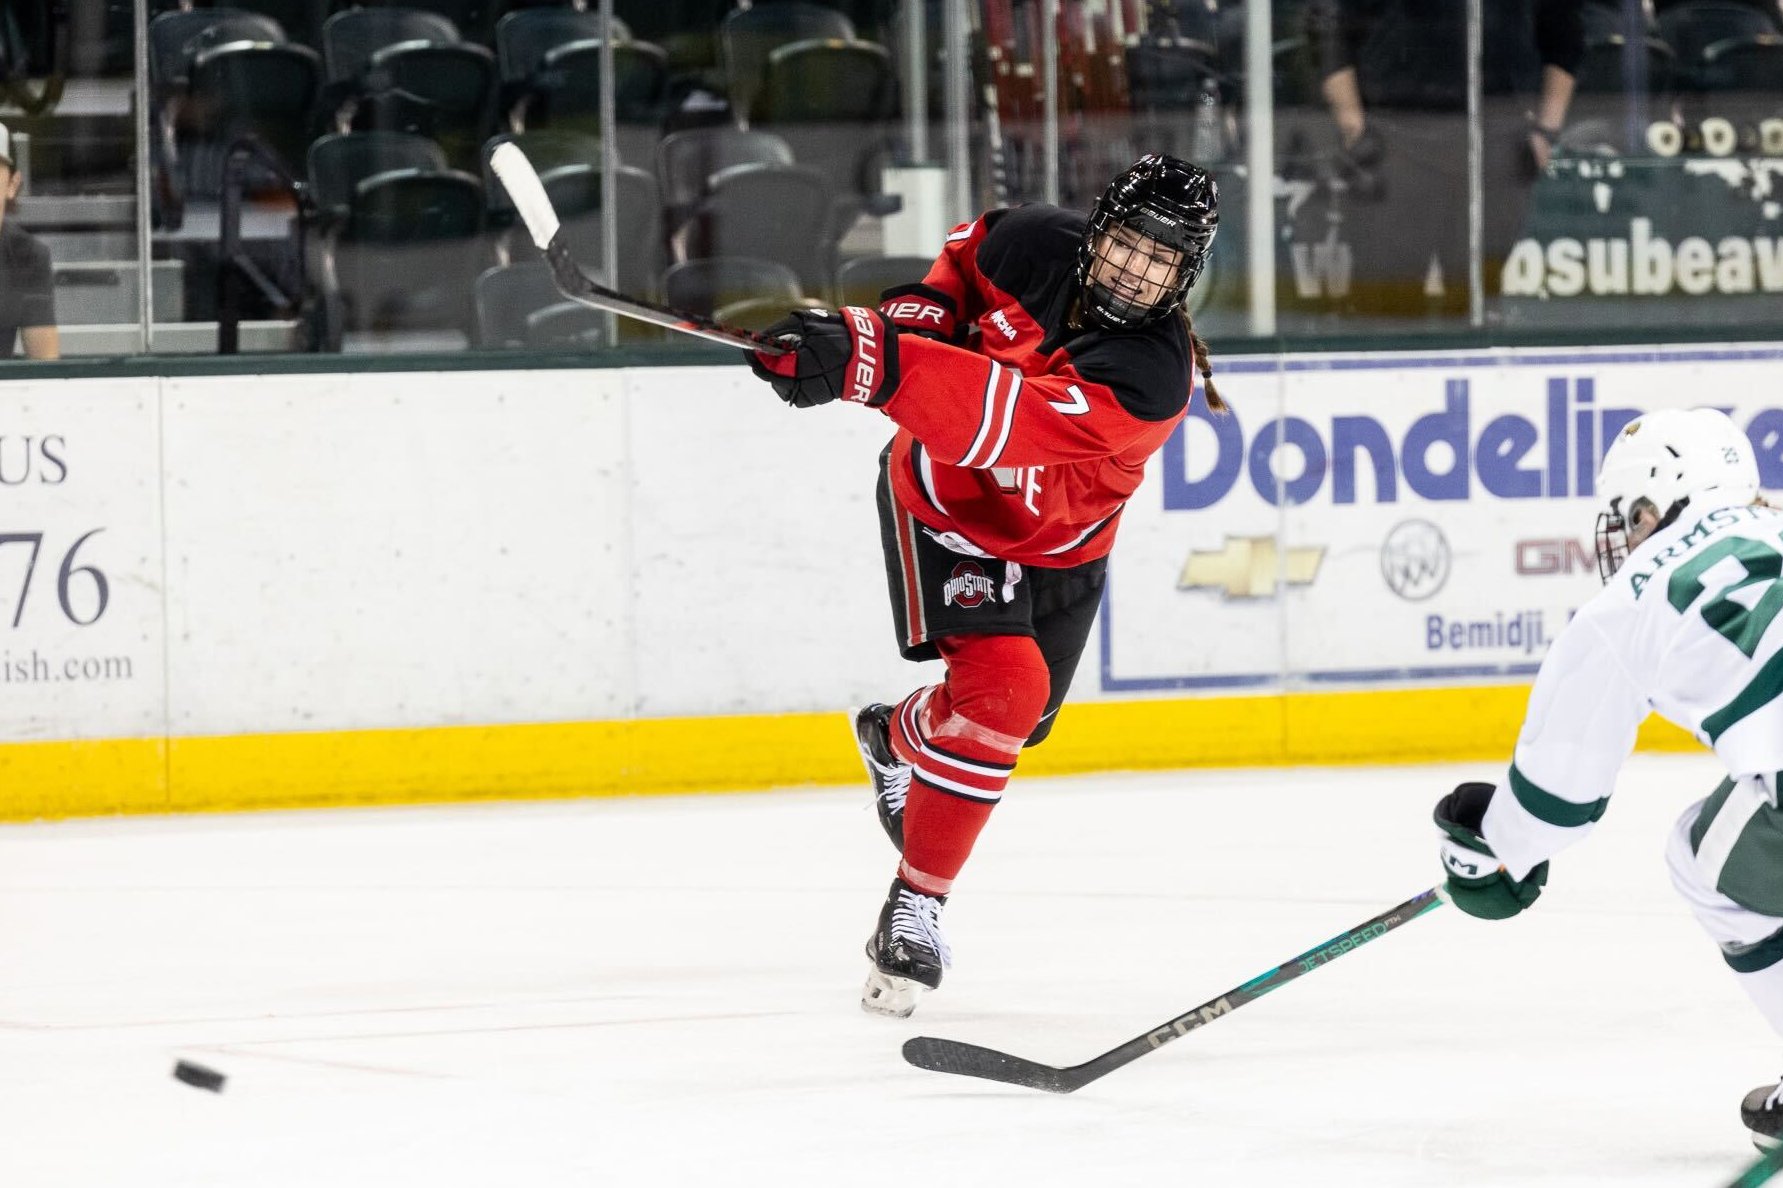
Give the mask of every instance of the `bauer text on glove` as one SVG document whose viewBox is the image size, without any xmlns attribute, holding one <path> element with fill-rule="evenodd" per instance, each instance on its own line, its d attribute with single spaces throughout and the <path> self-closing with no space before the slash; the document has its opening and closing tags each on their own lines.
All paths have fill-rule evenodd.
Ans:
<svg viewBox="0 0 1783 1188">
<path fill-rule="evenodd" d="M 796 408 L 807 408 L 839 399 L 879 408 L 892 398 L 900 378 L 896 335 L 881 313 L 862 307 L 845 307 L 835 314 L 820 310 L 797 311 L 766 329 L 764 334 L 793 348 L 778 357 L 747 351 L 750 368 L 760 377 L 768 380 L 780 398 Z"/>
<path fill-rule="evenodd" d="M 878 309 L 899 333 L 913 333 L 923 337 L 957 345 L 963 336 L 959 324 L 954 301 L 948 294 L 924 284 L 900 285 L 884 291 Z"/>
</svg>

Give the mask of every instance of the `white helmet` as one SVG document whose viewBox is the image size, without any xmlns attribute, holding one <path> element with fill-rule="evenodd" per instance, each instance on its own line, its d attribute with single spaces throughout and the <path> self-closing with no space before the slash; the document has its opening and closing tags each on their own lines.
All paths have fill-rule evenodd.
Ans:
<svg viewBox="0 0 1783 1188">
<path fill-rule="evenodd" d="M 1749 503 L 1758 495 L 1758 474 L 1749 438 L 1723 413 L 1712 408 L 1686 410 L 1668 409 L 1646 413 L 1625 426 L 1605 453 L 1596 486 L 1605 508 L 1599 513 L 1596 544 L 1601 576 L 1607 582 L 1628 553 L 1627 529 L 1637 510 L 1649 508 L 1661 526 L 1668 525 L 1690 498 L 1713 491 L 1720 506 Z"/>
</svg>

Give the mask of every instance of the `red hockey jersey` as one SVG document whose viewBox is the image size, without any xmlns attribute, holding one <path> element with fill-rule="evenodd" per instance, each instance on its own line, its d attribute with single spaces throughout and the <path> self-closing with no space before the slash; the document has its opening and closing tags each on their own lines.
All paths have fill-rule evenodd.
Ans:
<svg viewBox="0 0 1783 1188">
<path fill-rule="evenodd" d="M 890 460 L 892 488 L 898 503 L 935 532 L 955 534 L 943 543 L 1030 565 L 1061 568 L 1105 556 L 1112 546 L 1119 514 L 1142 480 L 1145 462 L 1169 437 L 1187 409 L 1193 382 L 1193 356 L 1186 328 L 1174 315 L 1133 331 L 1072 330 L 1066 323 L 1077 295 L 1076 262 L 1087 216 L 1049 206 L 1028 206 L 989 213 L 955 230 L 923 283 L 950 299 L 963 325 L 976 325 L 977 336 L 961 347 L 908 334 L 899 337 L 900 385 L 883 410 L 898 426 Z"/>
</svg>

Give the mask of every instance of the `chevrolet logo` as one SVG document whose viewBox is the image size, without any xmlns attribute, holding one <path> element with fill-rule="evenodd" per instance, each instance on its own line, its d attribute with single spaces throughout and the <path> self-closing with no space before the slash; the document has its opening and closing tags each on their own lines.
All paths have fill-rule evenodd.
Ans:
<svg viewBox="0 0 1783 1188">
<path fill-rule="evenodd" d="M 1220 589 L 1225 598 L 1250 598 L 1273 597 L 1280 581 L 1290 585 L 1309 585 L 1314 580 L 1325 551 L 1322 547 L 1291 548 L 1286 551 L 1285 564 L 1272 536 L 1227 538 L 1219 551 L 1193 551 L 1185 562 L 1178 581 L 1178 589 Z"/>
</svg>

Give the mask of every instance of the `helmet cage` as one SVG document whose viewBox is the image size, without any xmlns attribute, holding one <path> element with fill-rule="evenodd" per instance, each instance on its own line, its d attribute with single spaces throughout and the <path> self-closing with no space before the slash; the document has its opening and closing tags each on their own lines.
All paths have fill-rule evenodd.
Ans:
<svg viewBox="0 0 1783 1188">
<path fill-rule="evenodd" d="M 1757 497 L 1759 477 L 1749 438 L 1724 414 L 1709 408 L 1687 410 L 1665 409 L 1646 413 L 1628 423 L 1608 446 L 1599 469 L 1596 486 L 1604 500 L 1594 536 L 1600 575 L 1606 582 L 1620 569 L 1630 552 L 1656 532 L 1674 523 L 1687 505 L 1713 499 L 1729 504 L 1750 502 Z"/>
<path fill-rule="evenodd" d="M 1205 269 L 1208 250 L 1217 228 L 1217 187 L 1203 170 L 1168 156 L 1148 155 L 1115 179 L 1094 205 L 1079 252 L 1078 274 L 1083 310 L 1090 320 L 1106 329 L 1130 329 L 1157 321 L 1182 306 L 1191 287 Z M 1145 303 L 1123 295 L 1093 277 L 1113 267 L 1133 278 L 1135 289 L 1160 249 L 1173 249 L 1177 256 L 1174 274 L 1156 299 Z M 1106 253 L 1117 228 L 1124 228 L 1139 238 L 1139 245 L 1124 253 L 1121 265 L 1116 266 Z"/>
<path fill-rule="evenodd" d="M 1094 319 L 1108 329 L 1147 325 L 1181 306 L 1205 265 L 1205 258 L 1170 246 L 1147 229 L 1148 221 L 1138 218 L 1118 219 L 1093 216 L 1083 249 L 1084 306 Z M 1155 301 L 1146 302 L 1127 297 L 1097 278 L 1116 271 L 1141 288 L 1153 262 L 1166 255 L 1175 255 L 1172 275 Z M 1108 252 L 1117 242 L 1115 229 L 1123 228 L 1138 237 L 1138 244 L 1122 254 L 1121 264 L 1116 265 Z"/>
<path fill-rule="evenodd" d="M 1604 510 L 1598 514 L 1594 535 L 1594 546 L 1601 581 L 1607 584 L 1625 561 L 1629 551 L 1626 522 L 1618 511 Z"/>
<path fill-rule="evenodd" d="M 1630 524 L 1644 512 L 1654 519 L 1654 523 L 1642 536 L 1642 540 L 1674 522 L 1688 503 L 1688 498 L 1677 501 L 1662 516 L 1653 501 L 1643 496 L 1635 498 L 1625 515 L 1621 508 L 1621 497 L 1613 498 L 1608 509 L 1599 512 L 1594 537 L 1594 542 L 1600 576 L 1606 585 L 1625 561 L 1633 546 L 1629 539 Z"/>
</svg>

